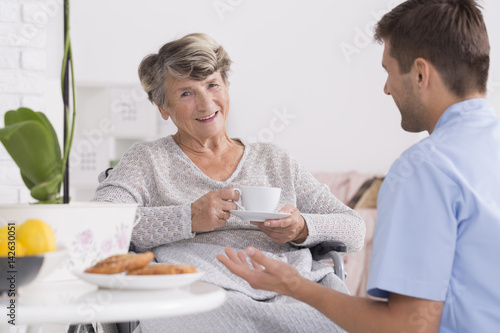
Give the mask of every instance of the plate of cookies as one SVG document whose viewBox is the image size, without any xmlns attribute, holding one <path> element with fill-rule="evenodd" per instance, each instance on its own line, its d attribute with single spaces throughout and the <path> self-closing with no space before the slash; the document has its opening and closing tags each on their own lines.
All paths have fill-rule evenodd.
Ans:
<svg viewBox="0 0 500 333">
<path fill-rule="evenodd" d="M 144 253 L 136 254 L 131 253 L 111 256 L 82 271 L 74 269 L 73 274 L 85 281 L 103 288 L 118 289 L 134 289 L 138 290 L 153 289 L 166 289 L 175 288 L 191 284 L 200 278 L 204 272 L 197 271 L 195 267 L 190 265 L 151 263 L 155 255 L 151 252 Z"/>
</svg>

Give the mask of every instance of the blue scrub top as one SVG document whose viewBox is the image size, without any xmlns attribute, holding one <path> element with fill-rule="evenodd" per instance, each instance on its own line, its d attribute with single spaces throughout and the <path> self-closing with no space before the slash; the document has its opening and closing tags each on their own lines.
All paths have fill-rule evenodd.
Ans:
<svg viewBox="0 0 500 333">
<path fill-rule="evenodd" d="M 472 99 L 453 105 L 443 113 L 431 135 L 410 148 L 393 164 L 380 189 L 377 206 L 378 214 L 368 285 L 368 294 L 377 297 L 387 298 L 390 292 L 413 297 L 444 302 L 440 332 L 500 332 L 500 122 L 487 99 Z"/>
</svg>

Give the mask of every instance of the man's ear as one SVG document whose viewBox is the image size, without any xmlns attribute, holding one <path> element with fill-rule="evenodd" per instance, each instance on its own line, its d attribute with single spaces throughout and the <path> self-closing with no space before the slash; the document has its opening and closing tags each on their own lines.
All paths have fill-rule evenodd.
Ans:
<svg viewBox="0 0 500 333">
<path fill-rule="evenodd" d="M 169 119 L 169 115 L 165 110 L 165 109 L 156 104 L 161 115 L 164 120 L 168 120 Z"/>
<path fill-rule="evenodd" d="M 429 86 L 429 82 L 431 74 L 430 72 L 431 68 L 430 67 L 430 63 L 426 60 L 422 58 L 417 58 L 414 63 L 414 74 L 413 72 L 414 77 L 412 79 L 416 80 L 417 85 L 421 88 L 426 88 Z"/>
</svg>

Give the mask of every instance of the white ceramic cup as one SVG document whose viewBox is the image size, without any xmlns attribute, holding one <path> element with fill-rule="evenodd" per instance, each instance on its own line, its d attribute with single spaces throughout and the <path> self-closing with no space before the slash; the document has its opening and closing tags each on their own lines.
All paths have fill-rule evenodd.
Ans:
<svg viewBox="0 0 500 333">
<path fill-rule="evenodd" d="M 242 187 L 233 189 L 240 194 L 240 198 L 241 204 L 235 202 L 241 210 L 259 212 L 275 212 L 278 205 L 280 199 L 281 189 L 272 187 L 252 186 L 240 186 Z"/>
</svg>

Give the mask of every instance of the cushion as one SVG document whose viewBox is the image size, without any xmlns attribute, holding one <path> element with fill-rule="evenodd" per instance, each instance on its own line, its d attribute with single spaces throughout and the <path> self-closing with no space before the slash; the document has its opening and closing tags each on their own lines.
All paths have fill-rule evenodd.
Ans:
<svg viewBox="0 0 500 333">
<path fill-rule="evenodd" d="M 382 177 L 373 177 L 362 184 L 356 193 L 350 201 L 349 200 L 348 206 L 353 209 L 368 208 L 376 208 L 377 204 L 377 198 L 379 190 L 384 178 Z"/>
</svg>

